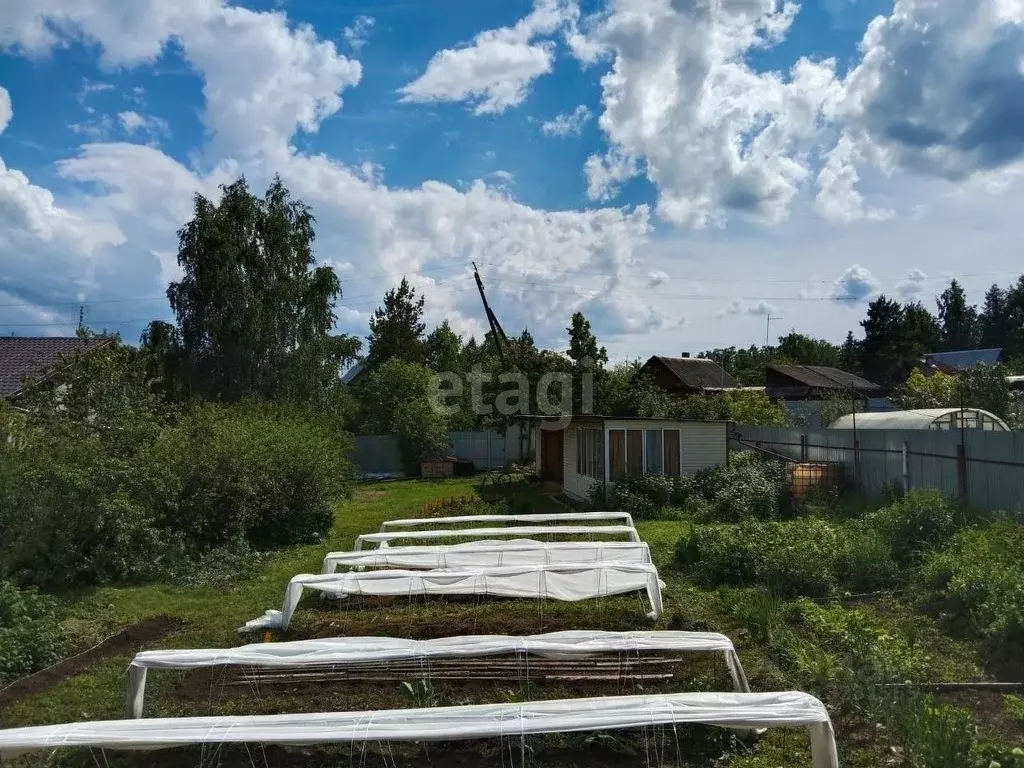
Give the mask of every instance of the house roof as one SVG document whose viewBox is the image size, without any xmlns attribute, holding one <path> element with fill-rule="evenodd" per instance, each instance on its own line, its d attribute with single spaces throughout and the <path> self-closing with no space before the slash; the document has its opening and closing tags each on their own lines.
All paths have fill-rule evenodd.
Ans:
<svg viewBox="0 0 1024 768">
<path fill-rule="evenodd" d="M 105 344 L 110 343 L 111 339 L 101 338 L 84 339 L 76 337 L 0 337 L 0 398 L 10 397 L 19 393 L 26 378 L 40 379 L 52 374 L 54 368 L 58 366 L 63 358 L 89 351 Z"/>
<path fill-rule="evenodd" d="M 846 390 L 852 390 L 862 392 L 881 389 L 878 385 L 863 378 L 834 367 L 825 366 L 780 364 L 770 363 L 766 367 L 797 382 L 801 385 L 815 389 Z"/>
<path fill-rule="evenodd" d="M 931 353 L 925 355 L 926 364 L 934 365 L 941 369 L 948 370 L 964 370 L 972 368 L 977 364 L 994 365 L 998 363 L 1002 352 L 1002 348 L 992 348 L 988 349 L 965 350 Z"/>
<path fill-rule="evenodd" d="M 703 358 L 676 358 L 660 356 L 653 356 L 645 363 L 644 368 L 656 361 L 670 371 L 679 381 L 683 385 L 694 390 L 735 388 L 738 384 L 719 364 L 712 360 Z"/>
<path fill-rule="evenodd" d="M 362 374 L 365 368 L 366 362 L 365 360 L 354 363 L 341 377 L 340 382 L 344 385 L 350 385 L 358 376 Z"/>
</svg>

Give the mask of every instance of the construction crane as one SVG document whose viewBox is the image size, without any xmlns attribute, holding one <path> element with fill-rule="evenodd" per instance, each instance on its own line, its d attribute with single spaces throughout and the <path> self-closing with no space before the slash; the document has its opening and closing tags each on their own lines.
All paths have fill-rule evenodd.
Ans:
<svg viewBox="0 0 1024 768">
<path fill-rule="evenodd" d="M 487 318 L 497 351 L 499 359 L 504 366 L 505 362 L 504 347 L 508 342 L 508 339 L 497 318 L 491 309 L 486 297 L 484 287 L 475 262 L 471 262 L 474 270 L 474 276 Z"/>
</svg>

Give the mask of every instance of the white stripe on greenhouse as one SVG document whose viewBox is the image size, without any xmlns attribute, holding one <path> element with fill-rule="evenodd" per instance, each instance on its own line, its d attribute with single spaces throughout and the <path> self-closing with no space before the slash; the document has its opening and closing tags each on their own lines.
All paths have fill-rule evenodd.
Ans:
<svg viewBox="0 0 1024 768">
<path fill-rule="evenodd" d="M 357 537 L 354 547 L 355 552 L 362 550 L 364 544 L 374 544 L 384 547 L 399 539 L 421 540 L 463 538 L 478 539 L 508 536 L 565 535 L 625 535 L 630 541 L 637 542 L 641 541 L 636 529 L 632 526 L 618 525 L 590 526 L 564 526 L 521 526 L 421 531 L 392 531 L 364 534 Z"/>
<path fill-rule="evenodd" d="M 239 631 L 287 628 L 305 588 L 315 589 L 332 596 L 364 595 L 381 596 L 451 595 L 532 598 L 548 598 L 563 601 L 576 601 L 646 590 L 651 609 L 647 617 L 657 619 L 662 613 L 661 586 L 656 568 L 652 564 L 634 563 L 564 564 L 531 565 L 465 569 L 442 569 L 425 571 L 389 570 L 320 575 L 301 574 L 292 578 L 287 588 L 281 611 L 269 610 L 261 617 L 248 622 Z"/>
<path fill-rule="evenodd" d="M 407 518 L 391 520 L 383 522 L 380 529 L 381 532 L 397 528 L 409 528 L 430 525 L 447 525 L 465 522 L 517 522 L 534 523 L 583 521 L 621 521 L 622 525 L 634 526 L 631 515 L 625 512 L 609 511 L 594 511 L 592 512 L 555 513 L 495 514 L 438 517 L 430 518 Z"/>
<path fill-rule="evenodd" d="M 129 669 L 128 710 L 130 717 L 142 717 L 148 669 L 193 669 L 212 666 L 231 665 L 293 669 L 326 665 L 350 665 L 395 662 L 404 660 L 427 661 L 441 659 L 476 658 L 509 654 L 529 654 L 551 659 L 577 659 L 605 653 L 667 652 L 671 653 L 722 652 L 737 692 L 749 692 L 748 683 L 732 642 L 725 635 L 709 632 L 654 631 L 611 632 L 587 630 L 557 632 L 528 636 L 492 635 L 462 636 L 420 640 L 384 637 L 340 637 L 277 643 L 259 643 L 223 649 L 168 650 L 146 651 L 137 654 Z"/>
<path fill-rule="evenodd" d="M 109 749 L 147 749 L 231 743 L 252 743 L 290 745 L 412 741 L 446 741 L 483 738 L 512 738 L 535 734 L 647 728 L 652 726 L 697 723 L 733 728 L 806 727 L 810 730 L 813 768 L 839 768 L 831 721 L 822 703 L 808 694 L 797 692 L 761 693 L 695 693 L 602 697 L 523 703 L 510 703 L 356 712 L 167 718 L 83 722 L 0 730 L 0 757 L 11 757 L 27 752 L 65 747 L 85 747 Z"/>
<path fill-rule="evenodd" d="M 324 557 L 321 574 L 333 574 L 338 567 L 420 569 L 482 567 L 496 567 L 507 565 L 570 563 L 591 563 L 608 561 L 646 563 L 651 562 L 648 546 L 644 543 L 624 542 L 546 542 L 524 539 L 507 541 L 493 540 L 474 541 L 451 545 L 399 546 L 349 552 L 330 552 Z"/>
</svg>

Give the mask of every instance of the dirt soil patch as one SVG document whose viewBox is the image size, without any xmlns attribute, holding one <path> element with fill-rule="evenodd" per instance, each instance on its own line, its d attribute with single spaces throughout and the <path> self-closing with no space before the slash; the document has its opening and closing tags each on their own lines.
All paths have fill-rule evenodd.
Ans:
<svg viewBox="0 0 1024 768">
<path fill-rule="evenodd" d="M 178 618 L 166 615 L 158 615 L 141 621 L 122 629 L 88 650 L 63 660 L 47 668 L 16 681 L 0 691 L 0 710 L 27 696 L 50 689 L 68 678 L 80 673 L 96 663 L 110 657 L 135 652 L 147 643 L 159 639 L 184 626 L 185 622 Z"/>
</svg>

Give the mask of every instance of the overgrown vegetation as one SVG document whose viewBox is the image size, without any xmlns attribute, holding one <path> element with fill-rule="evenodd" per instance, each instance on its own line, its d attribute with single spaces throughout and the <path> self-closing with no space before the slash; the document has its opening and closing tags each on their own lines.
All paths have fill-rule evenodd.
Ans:
<svg viewBox="0 0 1024 768">
<path fill-rule="evenodd" d="M 50 589 L 78 584 L 144 580 L 172 574 L 209 549 L 236 545 L 266 548 L 307 541 L 326 532 L 331 523 L 333 502 L 345 494 L 351 477 L 348 437 L 299 407 L 264 403 L 174 405 L 152 390 L 146 377 L 146 357 L 125 346 L 109 345 L 70 362 L 60 387 L 33 387 L 19 400 L 20 412 L 5 412 L 16 438 L 2 443 L 0 465 L 0 576 Z"/>
<path fill-rule="evenodd" d="M 0 687 L 11 680 L 44 667 L 57 659 L 63 647 L 64 639 L 57 620 L 57 604 L 54 599 L 30 589 L 20 589 L 10 582 L 0 580 Z"/>
<path fill-rule="evenodd" d="M 691 476 L 671 477 L 660 475 L 630 475 L 616 479 L 614 493 L 610 503 L 640 519 L 669 518 L 686 518 L 698 522 L 736 522 L 747 518 L 776 519 L 790 516 L 793 512 L 788 492 L 786 467 L 784 463 L 762 458 L 752 452 L 731 454 L 729 464 L 700 471 Z"/>
</svg>

